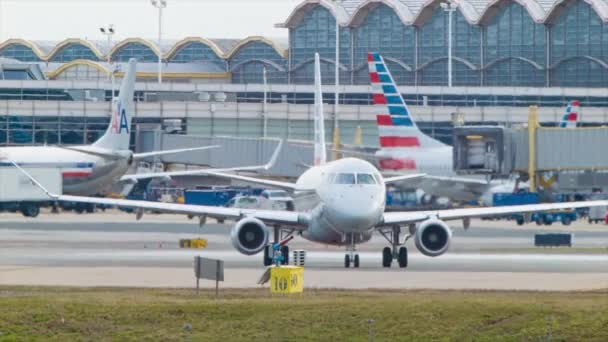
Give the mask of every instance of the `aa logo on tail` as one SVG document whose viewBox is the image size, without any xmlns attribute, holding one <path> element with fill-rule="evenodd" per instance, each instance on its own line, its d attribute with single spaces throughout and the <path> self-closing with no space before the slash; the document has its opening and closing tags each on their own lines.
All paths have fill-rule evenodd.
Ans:
<svg viewBox="0 0 608 342">
<path fill-rule="evenodd" d="M 112 129 L 116 134 L 120 134 L 123 132 L 123 128 L 128 135 L 129 131 L 128 121 L 126 113 L 126 109 L 123 108 L 120 102 L 117 102 L 116 110 L 113 114 L 112 119 Z"/>
</svg>

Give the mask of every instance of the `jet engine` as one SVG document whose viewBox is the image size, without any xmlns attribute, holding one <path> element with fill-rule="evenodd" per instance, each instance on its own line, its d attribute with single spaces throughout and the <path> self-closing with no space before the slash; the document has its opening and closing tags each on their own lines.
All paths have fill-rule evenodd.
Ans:
<svg viewBox="0 0 608 342">
<path fill-rule="evenodd" d="M 424 255 L 434 257 L 442 255 L 448 250 L 452 236 L 452 232 L 445 222 L 435 219 L 430 219 L 421 223 L 416 230 L 415 239 L 415 244 L 419 251 Z"/>
<path fill-rule="evenodd" d="M 231 231 L 231 240 L 234 247 L 237 250 L 241 253 L 247 255 L 253 255 L 258 253 L 263 250 L 268 243 L 269 239 L 269 232 L 267 226 L 261 221 L 255 218 L 248 217 L 250 218 L 244 218 L 237 222 Z"/>
</svg>

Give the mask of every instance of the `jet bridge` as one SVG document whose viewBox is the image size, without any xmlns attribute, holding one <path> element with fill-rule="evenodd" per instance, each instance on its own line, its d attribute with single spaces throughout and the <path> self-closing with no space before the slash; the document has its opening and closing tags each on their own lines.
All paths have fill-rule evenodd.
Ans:
<svg viewBox="0 0 608 342">
<path fill-rule="evenodd" d="M 539 126 L 535 107 L 531 107 L 528 124 L 521 127 L 481 126 L 463 126 L 454 128 L 454 147 L 453 151 L 454 169 L 458 174 L 505 176 L 518 173 L 525 180 L 529 179 L 531 189 L 535 190 L 538 185 L 544 188 L 558 188 L 564 191 L 575 191 L 584 192 L 596 189 L 608 190 L 608 131 L 608 127 L 564 128 Z"/>
</svg>

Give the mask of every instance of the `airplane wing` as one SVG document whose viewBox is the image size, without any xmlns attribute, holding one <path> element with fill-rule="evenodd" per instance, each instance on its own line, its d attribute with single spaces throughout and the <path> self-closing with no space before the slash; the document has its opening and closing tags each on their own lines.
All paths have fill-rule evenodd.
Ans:
<svg viewBox="0 0 608 342">
<path fill-rule="evenodd" d="M 521 205 L 493 207 L 470 208 L 438 210 L 432 211 L 394 212 L 386 212 L 383 216 L 383 225 L 387 226 L 401 224 L 408 224 L 421 222 L 431 218 L 448 221 L 469 218 L 476 218 L 510 214 L 517 214 L 551 210 L 572 209 L 601 206 L 608 206 L 608 200 L 600 200 L 596 201 L 586 201 Z"/>
<path fill-rule="evenodd" d="M 238 220 L 245 217 L 253 217 L 267 223 L 271 223 L 287 225 L 294 228 L 304 228 L 310 219 L 309 214 L 300 212 L 272 210 L 264 210 L 232 208 L 193 205 L 131 200 L 64 195 L 55 194 L 49 191 L 25 170 L 15 163 L 10 162 L 33 182 L 37 186 L 43 190 L 49 198 L 59 201 L 98 204 L 146 210 L 151 210 L 164 212 L 197 216 L 204 216 L 216 218 L 225 218 Z"/>
<path fill-rule="evenodd" d="M 266 223 L 270 223 L 287 225 L 293 227 L 304 227 L 309 220 L 308 214 L 304 213 L 289 211 L 248 209 L 232 208 L 181 204 L 145 201 L 115 199 L 78 196 L 48 194 L 52 198 L 59 201 L 97 204 L 156 211 L 178 214 L 182 214 L 196 216 L 205 216 L 215 218 L 224 218 L 238 220 L 245 217 L 254 217 Z"/>
<path fill-rule="evenodd" d="M 206 146 L 190 148 L 178 149 L 166 150 L 141 153 L 133 153 L 133 159 L 137 160 L 149 157 L 159 156 L 173 154 L 203 150 L 211 149 L 221 147 L 218 145 L 213 145 L 209 146 Z"/>
<path fill-rule="evenodd" d="M 214 176 L 219 178 L 223 178 L 242 181 L 248 183 L 256 184 L 285 190 L 290 191 L 296 191 L 296 183 L 284 182 L 278 181 L 238 175 L 212 171 L 200 170 L 199 174 L 209 175 Z"/>
<path fill-rule="evenodd" d="M 428 177 L 427 176 L 426 174 L 407 174 L 409 175 L 404 175 L 384 178 L 384 183 L 386 184 L 397 183 L 403 181 L 408 181 L 416 179 Z M 409 185 L 409 181 L 407 184 Z"/>
<path fill-rule="evenodd" d="M 215 169 L 201 169 L 176 171 L 149 173 L 131 174 L 123 175 L 120 179 L 120 181 L 125 181 L 136 182 L 139 180 L 153 178 L 162 178 L 176 176 L 183 176 L 206 175 L 210 174 L 212 172 L 222 172 L 245 171 L 253 171 L 268 170 L 275 165 L 283 145 L 283 141 L 281 140 L 272 155 L 268 163 L 263 165 L 249 166 Z"/>
<path fill-rule="evenodd" d="M 414 177 L 407 182 L 404 182 L 402 185 L 412 188 L 420 189 L 428 194 L 440 197 L 446 197 L 466 201 L 479 199 L 485 193 L 489 190 L 492 184 L 485 180 L 479 179 L 460 177 L 434 176 L 432 175 L 426 175 L 419 177 Z M 398 182 L 395 186 L 399 187 Z"/>
<path fill-rule="evenodd" d="M 113 151 L 93 146 L 57 146 L 64 149 L 109 159 L 119 159 L 127 157 L 129 152 L 127 151 Z M 206 146 L 190 148 L 168 150 L 139 153 L 133 153 L 133 159 L 137 160 L 149 157 L 181 153 L 194 151 L 211 149 L 221 147 L 218 145 L 214 145 L 210 146 Z"/>
</svg>

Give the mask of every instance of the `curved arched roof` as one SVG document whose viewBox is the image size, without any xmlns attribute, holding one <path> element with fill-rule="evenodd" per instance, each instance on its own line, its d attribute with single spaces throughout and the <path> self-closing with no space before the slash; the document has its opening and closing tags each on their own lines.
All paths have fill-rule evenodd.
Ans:
<svg viewBox="0 0 608 342">
<path fill-rule="evenodd" d="M 279 26 L 286 27 L 292 27 L 297 25 L 303 18 L 307 12 L 316 6 L 320 5 L 324 7 L 331 12 L 334 17 L 337 18 L 339 24 L 343 26 L 347 25 L 350 18 L 350 14 L 348 13 L 343 5 L 338 5 L 335 1 L 323 0 L 305 0 L 294 9 L 289 16 L 286 21 Z"/>
<path fill-rule="evenodd" d="M 437 7 L 442 0 L 344 0 L 340 2 L 324 0 L 305 0 L 294 9 L 286 20 L 278 26 L 285 27 L 295 27 L 307 12 L 317 5 L 325 7 L 336 17 L 341 26 L 357 26 L 361 24 L 371 9 L 379 4 L 383 4 L 393 9 L 398 16 L 405 25 L 421 25 L 428 19 L 430 11 Z M 578 0 L 451 0 L 470 24 L 482 24 L 486 22 L 496 13 L 496 9 L 508 2 L 515 1 L 524 7 L 536 23 L 543 23 L 549 21 L 553 18 L 559 16 L 561 9 L 570 2 Z M 591 5 L 602 21 L 608 22 L 608 0 L 580 0 L 585 1 Z"/>
<path fill-rule="evenodd" d="M 132 43 L 138 43 L 143 45 L 151 49 L 157 56 L 162 54 L 161 50 L 157 45 L 150 41 L 145 39 L 139 38 L 128 38 L 119 42 L 111 48 L 109 52 L 108 52 L 110 56 L 112 56 L 126 46 Z"/>
<path fill-rule="evenodd" d="M 45 59 L 50 60 L 57 54 L 62 51 L 62 49 L 72 44 L 76 44 L 84 46 L 90 49 L 98 58 L 103 59 L 105 54 L 94 44 L 88 41 L 82 39 L 78 39 L 70 38 L 71 39 L 66 39 L 53 46 L 52 50 L 48 52 Z"/>
<path fill-rule="evenodd" d="M 65 48 L 71 44 L 78 44 L 88 48 L 101 60 L 106 60 L 108 55 L 112 56 L 126 46 L 132 43 L 136 43 L 141 44 L 151 49 L 156 55 L 161 54 L 164 59 L 169 59 L 179 51 L 179 49 L 193 42 L 198 42 L 207 46 L 221 59 L 229 59 L 241 48 L 251 42 L 258 41 L 267 44 L 277 51 L 278 55 L 286 58 L 288 54 L 288 50 L 283 46 L 282 42 L 259 36 L 252 36 L 241 40 L 231 39 L 208 39 L 200 37 L 188 37 L 178 41 L 161 41 L 160 48 L 156 41 L 140 38 L 128 38 L 114 43 L 111 47 L 104 41 L 89 40 L 74 38 L 66 39 L 60 42 L 46 41 L 34 41 L 23 39 L 10 39 L 5 41 L 0 44 L 0 51 L 12 45 L 21 45 L 31 49 L 34 54 L 43 61 L 51 62 L 53 58 Z"/>
<path fill-rule="evenodd" d="M 67 70 L 75 66 L 82 65 L 89 66 L 94 68 L 105 74 L 109 74 L 110 70 L 99 62 L 79 59 L 63 64 L 53 71 L 47 72 L 47 76 L 52 79 L 57 77 Z"/>
<path fill-rule="evenodd" d="M 27 47 L 31 49 L 34 54 L 40 58 L 40 59 L 45 60 L 46 54 L 37 44 L 31 41 L 26 40 L 22 39 L 10 39 L 0 44 L 0 51 L 12 45 L 22 45 Z"/>
<path fill-rule="evenodd" d="M 225 57 L 228 59 L 232 58 L 241 48 L 245 47 L 248 43 L 257 42 L 263 43 L 268 45 L 272 47 L 277 53 L 279 55 L 287 59 L 288 54 L 288 50 L 283 48 L 276 42 L 260 36 L 251 36 L 239 41 L 231 50 L 226 53 Z"/>
<path fill-rule="evenodd" d="M 210 48 L 217 56 L 221 58 L 225 54 L 216 43 L 211 40 L 205 38 L 197 37 L 188 37 L 181 40 L 176 43 L 165 53 L 165 57 L 170 58 L 174 56 L 181 48 L 191 43 L 197 42 L 202 44 Z"/>
</svg>

